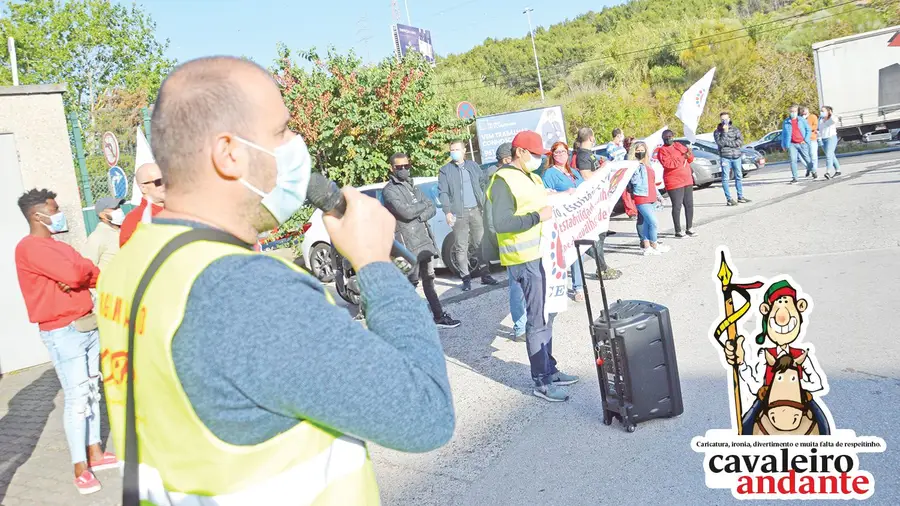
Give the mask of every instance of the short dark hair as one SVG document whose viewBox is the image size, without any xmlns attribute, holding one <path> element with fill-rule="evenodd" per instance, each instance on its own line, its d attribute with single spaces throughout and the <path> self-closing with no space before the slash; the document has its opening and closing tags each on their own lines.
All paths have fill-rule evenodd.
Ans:
<svg viewBox="0 0 900 506">
<path fill-rule="evenodd" d="M 463 146 L 464 149 L 465 147 L 465 143 L 463 140 L 459 139 L 455 139 L 450 142 L 449 146 L 452 148 L 453 146 L 458 144 Z"/>
<path fill-rule="evenodd" d="M 675 133 L 671 129 L 667 129 L 662 133 L 662 137 L 675 137 Z"/>
<path fill-rule="evenodd" d="M 726 111 L 722 111 L 720 114 L 720 117 L 727 115 L 729 116 L 731 115 L 730 112 Z"/>
<path fill-rule="evenodd" d="M 33 189 L 24 193 L 18 200 L 18 205 L 21 211 L 27 219 L 30 215 L 34 207 L 45 204 L 47 200 L 55 199 L 57 194 L 47 189 Z"/>
<path fill-rule="evenodd" d="M 211 135 L 223 131 L 229 131 L 245 136 L 250 119 L 254 113 L 234 72 L 237 67 L 253 68 L 268 76 L 268 71 L 248 60 L 227 56 L 216 56 L 191 60 L 177 67 L 162 83 L 153 110 L 151 125 L 151 139 L 152 151 L 166 183 L 170 188 L 191 184 L 193 177 L 191 163 Z"/>
<path fill-rule="evenodd" d="M 392 167 L 395 165 L 396 160 L 403 158 L 405 158 L 409 159 L 408 155 L 402 152 L 398 152 L 394 154 L 389 158 L 389 162 Z"/>
<path fill-rule="evenodd" d="M 612 132 L 612 137 L 614 138 L 618 136 L 623 134 L 622 130 L 619 128 L 614 128 Z"/>
</svg>

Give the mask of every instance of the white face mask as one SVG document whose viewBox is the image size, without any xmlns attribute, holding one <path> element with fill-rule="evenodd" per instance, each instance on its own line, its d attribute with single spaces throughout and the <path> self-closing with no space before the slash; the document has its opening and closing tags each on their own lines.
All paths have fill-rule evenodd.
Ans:
<svg viewBox="0 0 900 506">
<path fill-rule="evenodd" d="M 113 225 L 120 226 L 123 222 L 125 218 L 125 212 L 121 209 L 116 209 L 111 212 L 110 217 L 110 221 Z"/>
<path fill-rule="evenodd" d="M 307 147 L 302 137 L 297 134 L 293 139 L 271 151 L 239 137 L 237 139 L 249 146 L 275 157 L 276 161 L 277 174 L 275 187 L 267 194 L 242 178 L 239 181 L 250 190 L 263 198 L 261 203 L 276 219 L 279 225 L 284 223 L 303 206 L 311 173 L 311 158 Z"/>
<path fill-rule="evenodd" d="M 532 154 L 530 159 L 525 161 L 525 167 L 529 172 L 533 172 L 541 167 L 542 163 L 542 157 L 538 156 L 535 156 Z"/>
</svg>

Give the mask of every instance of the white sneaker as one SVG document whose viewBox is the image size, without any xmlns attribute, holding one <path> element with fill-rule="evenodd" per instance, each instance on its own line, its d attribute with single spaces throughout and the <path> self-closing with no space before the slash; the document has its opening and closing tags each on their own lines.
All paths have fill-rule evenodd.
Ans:
<svg viewBox="0 0 900 506">
<path fill-rule="evenodd" d="M 646 256 L 658 256 L 662 254 L 657 250 L 658 249 L 652 247 L 648 247 L 643 249 L 643 255 Z"/>
<path fill-rule="evenodd" d="M 671 247 L 661 244 L 657 243 L 657 247 L 656 250 L 660 253 L 666 253 L 670 251 L 671 251 Z"/>
</svg>

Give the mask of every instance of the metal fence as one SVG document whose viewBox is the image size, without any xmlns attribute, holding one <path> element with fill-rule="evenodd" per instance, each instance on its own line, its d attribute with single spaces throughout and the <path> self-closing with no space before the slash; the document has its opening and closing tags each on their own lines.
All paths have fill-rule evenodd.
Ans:
<svg viewBox="0 0 900 506">
<path fill-rule="evenodd" d="M 112 132 L 116 137 L 119 149 L 119 156 L 116 165 L 124 172 L 127 183 L 126 200 L 131 199 L 135 165 L 136 143 L 137 128 L 141 128 L 148 141 L 150 137 L 150 117 L 148 108 L 102 111 L 101 119 L 92 118 L 95 124 L 88 128 L 82 128 L 82 124 L 74 112 L 69 115 L 70 135 L 75 158 L 76 176 L 80 190 L 83 214 L 88 234 L 94 230 L 99 222 L 93 204 L 102 197 L 115 195 L 110 179 L 110 167 L 103 150 L 103 133 Z M 133 207 L 126 203 L 123 209 L 127 212 Z"/>
</svg>

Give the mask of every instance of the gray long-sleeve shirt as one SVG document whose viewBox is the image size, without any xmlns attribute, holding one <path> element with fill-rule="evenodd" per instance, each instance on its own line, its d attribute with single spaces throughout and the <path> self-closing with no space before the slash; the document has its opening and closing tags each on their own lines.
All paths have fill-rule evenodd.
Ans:
<svg viewBox="0 0 900 506">
<path fill-rule="evenodd" d="M 184 318 L 172 342 L 172 352 L 177 374 L 200 420 L 219 438 L 234 445 L 257 444 L 293 427 L 301 418 L 392 449 L 410 452 L 426 452 L 442 446 L 451 438 L 456 421 L 443 351 L 430 310 L 400 271 L 388 262 L 367 265 L 357 273 L 367 308 L 368 331 L 352 319 L 345 309 L 327 303 L 322 285 L 310 275 L 298 273 L 274 258 L 264 255 L 233 255 L 215 261 L 198 276 L 190 292 Z M 189 223 L 153 220 L 157 222 L 197 226 Z"/>
</svg>

